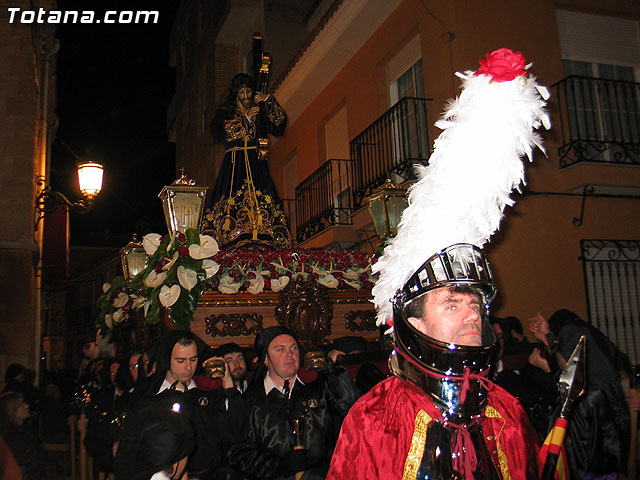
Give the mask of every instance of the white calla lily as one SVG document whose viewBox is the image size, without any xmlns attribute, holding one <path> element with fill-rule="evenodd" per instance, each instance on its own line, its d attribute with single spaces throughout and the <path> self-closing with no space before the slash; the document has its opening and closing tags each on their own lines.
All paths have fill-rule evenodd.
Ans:
<svg viewBox="0 0 640 480">
<path fill-rule="evenodd" d="M 133 294 L 130 296 L 132 300 L 132 308 L 139 308 L 144 304 L 146 300 L 144 296 L 139 296 L 137 295 Z"/>
<path fill-rule="evenodd" d="M 200 245 L 193 244 L 189 246 L 189 252 L 190 256 L 194 259 L 202 259 L 209 258 L 216 254 L 219 250 L 219 246 L 214 238 L 208 235 L 200 235 Z"/>
<path fill-rule="evenodd" d="M 106 314 L 105 317 L 105 325 L 110 329 L 114 328 L 113 327 L 113 322 L 112 315 L 110 314 Z"/>
<path fill-rule="evenodd" d="M 162 236 L 158 234 L 154 233 L 149 233 L 143 237 L 142 244 L 145 251 L 148 255 L 152 255 L 157 249 L 161 242 Z"/>
<path fill-rule="evenodd" d="M 208 259 L 204 259 L 206 260 L 203 260 L 202 268 L 205 270 L 206 278 L 209 278 L 214 275 L 219 271 L 220 265 L 216 262 L 212 260 Z"/>
<path fill-rule="evenodd" d="M 338 284 L 338 281 L 333 275 L 329 274 L 322 277 L 318 278 L 318 283 L 328 288 L 337 288 Z"/>
<path fill-rule="evenodd" d="M 279 277 L 281 278 L 271 280 L 271 288 L 274 292 L 278 292 L 285 288 L 288 284 L 290 280 L 290 278 L 286 276 Z"/>
<path fill-rule="evenodd" d="M 112 317 L 114 323 L 120 323 L 127 317 L 124 313 L 123 309 L 119 308 L 119 309 L 113 312 Z"/>
<path fill-rule="evenodd" d="M 247 289 L 248 292 L 253 294 L 257 294 L 263 291 L 264 290 L 264 286 L 265 284 L 263 276 L 258 274 L 255 278 L 250 280 L 250 284 L 248 288 Z"/>
<path fill-rule="evenodd" d="M 151 300 L 146 300 L 144 303 L 143 310 L 145 318 L 146 317 L 148 313 L 150 307 L 152 303 Z"/>
<path fill-rule="evenodd" d="M 350 269 L 343 272 L 343 277 L 349 278 L 350 279 L 357 280 L 362 272 L 364 272 L 364 269 L 356 268 L 354 269 Z"/>
<path fill-rule="evenodd" d="M 177 275 L 180 285 L 189 291 L 196 285 L 197 281 L 197 274 L 195 271 L 186 268 L 180 265 L 177 269 Z"/>
<path fill-rule="evenodd" d="M 155 288 L 163 283 L 167 276 L 167 272 L 165 271 L 158 274 L 154 269 L 148 275 L 144 282 L 147 287 L 151 288 Z"/>
<path fill-rule="evenodd" d="M 107 282 L 103 283 L 102 289 L 103 293 L 108 293 L 106 292 L 110 289 L 111 285 L 110 283 L 105 283 Z"/>
<path fill-rule="evenodd" d="M 238 292 L 241 283 L 233 283 L 233 278 L 225 274 L 220 280 L 218 287 L 219 291 L 226 294 L 233 294 Z"/>
<path fill-rule="evenodd" d="M 177 260 L 179 256 L 179 252 L 175 252 L 173 256 L 169 262 L 162 266 L 162 270 L 164 271 L 168 271 L 174 264 Z"/>
<path fill-rule="evenodd" d="M 179 297 L 181 292 L 181 286 L 176 284 L 170 287 L 166 285 L 162 286 L 158 297 L 161 304 L 166 307 L 170 307 L 175 304 Z"/>
<path fill-rule="evenodd" d="M 129 298 L 128 294 L 124 292 L 120 292 L 113 301 L 113 305 L 115 308 L 119 308 L 123 307 L 128 303 L 129 299 Z"/>
</svg>

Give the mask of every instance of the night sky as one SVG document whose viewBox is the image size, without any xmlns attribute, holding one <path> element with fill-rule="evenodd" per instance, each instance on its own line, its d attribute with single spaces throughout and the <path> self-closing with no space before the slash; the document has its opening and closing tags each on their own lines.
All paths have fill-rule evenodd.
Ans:
<svg viewBox="0 0 640 480">
<path fill-rule="evenodd" d="M 171 183 L 175 177 L 175 145 L 167 141 L 166 112 L 175 91 L 175 70 L 168 66 L 169 36 L 179 0 L 130 1 L 58 0 L 58 10 L 95 10 L 98 18 L 107 10 L 160 10 L 159 24 L 60 24 L 57 33 L 61 46 L 58 56 L 57 83 L 57 113 L 59 117 L 57 136 L 52 148 L 52 170 L 51 185 L 74 201 L 80 198 L 75 171 L 75 159 L 70 149 L 79 156 L 90 153 L 101 158 L 105 169 L 103 188 L 92 210 L 83 215 L 71 214 L 71 245 L 124 246 L 133 233 L 145 234 L 151 231 L 162 233 L 166 230 L 160 201 L 157 196 L 163 186 Z"/>
</svg>

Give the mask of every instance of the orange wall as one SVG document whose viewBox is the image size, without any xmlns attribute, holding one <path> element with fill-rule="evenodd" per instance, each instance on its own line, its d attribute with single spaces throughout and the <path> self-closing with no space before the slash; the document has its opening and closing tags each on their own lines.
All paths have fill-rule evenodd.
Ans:
<svg viewBox="0 0 640 480">
<path fill-rule="evenodd" d="M 273 148 L 270 168 L 278 189 L 283 190 L 282 162 L 292 150 L 297 149 L 299 182 L 308 176 L 325 160 L 319 156 L 319 130 L 322 120 L 343 100 L 347 106 L 349 138 L 354 138 L 387 109 L 385 66 L 390 58 L 418 32 L 420 36 L 426 96 L 435 100 L 429 106 L 430 142 L 439 133 L 433 125 L 447 101 L 459 88 L 459 81 L 453 77 L 454 70 L 477 69 L 477 60 L 496 48 L 506 47 L 523 52 L 528 61 L 535 62 L 532 69 L 540 84 L 550 86 L 563 78 L 561 56 L 555 15 L 556 3 L 550 0 L 527 2 L 507 0 L 490 2 L 492 10 L 486 9 L 487 3 L 473 0 L 458 0 L 450 2 L 426 1 L 427 6 L 456 37 L 450 45 L 443 41 L 444 27 L 426 11 L 419 0 L 405 0 L 361 49 L 288 128 L 286 135 L 278 140 Z M 636 200 L 587 198 L 583 227 L 572 225 L 572 217 L 580 215 L 580 197 L 542 196 L 517 197 L 517 205 L 507 210 L 501 231 L 494 237 L 488 249 L 500 291 L 494 312 L 499 315 L 515 315 L 524 320 L 538 311 L 548 316 L 558 308 L 569 308 L 586 318 L 587 311 L 582 264 L 580 259 L 580 239 L 640 239 L 640 202 Z M 548 158 L 537 152 L 534 164 L 527 164 L 527 188 L 536 191 L 568 192 L 589 183 L 640 186 L 640 167 L 585 165 L 560 170 L 557 151 L 561 138 L 557 108 L 552 97 L 549 106 L 555 128 L 543 134 Z M 635 2 L 613 1 L 610 12 L 591 10 L 595 13 L 620 15 L 626 12 L 633 18 L 639 18 L 640 9 Z M 571 1 L 570 8 L 589 7 L 593 2 Z"/>
</svg>

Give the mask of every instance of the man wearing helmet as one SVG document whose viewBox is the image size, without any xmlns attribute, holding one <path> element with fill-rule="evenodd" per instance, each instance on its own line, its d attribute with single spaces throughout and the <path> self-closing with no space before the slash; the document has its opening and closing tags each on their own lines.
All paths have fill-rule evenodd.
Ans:
<svg viewBox="0 0 640 480">
<path fill-rule="evenodd" d="M 486 304 L 495 292 L 486 260 L 480 250 L 470 245 L 458 244 L 450 247 L 430 258 L 394 298 L 394 335 L 396 346 L 389 362 L 394 376 L 381 383 L 353 406 L 344 422 L 328 478 L 333 479 L 362 478 L 429 478 L 537 478 L 536 458 L 537 440 L 524 411 L 515 398 L 499 387 L 491 385 L 487 378 L 496 349 L 495 336 L 486 315 Z M 467 277 L 430 280 L 434 273 L 455 270 L 458 265 L 467 270 Z"/>
<path fill-rule="evenodd" d="M 364 478 L 407 479 L 538 479 L 536 434 L 518 400 L 490 381 L 490 371 L 497 353 L 496 337 L 488 318 L 488 307 L 497 294 L 488 261 L 481 248 L 497 229 L 505 207 L 514 203 L 508 195 L 525 179 L 521 156 L 531 155 L 532 145 L 542 146 L 532 128 L 548 124 L 543 102 L 546 92 L 527 71 L 523 55 L 503 48 L 488 55 L 478 71 L 458 74 L 463 80 L 463 91 L 436 125 L 443 129 L 427 166 L 416 167 L 418 180 L 409 191 L 409 205 L 403 213 L 397 236 L 391 240 L 373 268 L 381 274 L 373 289 L 379 324 L 390 326 L 395 346 L 388 363 L 394 376 L 382 382 L 358 400 L 344 420 L 327 478 L 333 480 Z"/>
</svg>

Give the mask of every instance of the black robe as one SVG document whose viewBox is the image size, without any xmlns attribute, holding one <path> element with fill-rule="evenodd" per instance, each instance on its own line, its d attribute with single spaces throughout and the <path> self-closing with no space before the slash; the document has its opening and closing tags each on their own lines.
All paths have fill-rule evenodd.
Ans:
<svg viewBox="0 0 640 480">
<path fill-rule="evenodd" d="M 569 419 L 565 447 L 572 478 L 582 478 L 586 474 L 605 474 L 625 472 L 626 468 L 630 435 L 630 417 L 616 366 L 616 348 L 606 336 L 593 326 L 585 322 L 568 310 L 559 310 L 548 320 L 552 333 L 550 345 L 556 345 L 556 351 L 568 360 L 580 337 L 585 335 L 586 343 L 586 380 L 585 393 L 576 403 Z"/>
<path fill-rule="evenodd" d="M 342 422 L 349 409 L 358 397 L 357 389 L 346 371 L 332 365 L 327 370 L 319 371 L 317 380 L 306 384 L 296 381 L 291 390 L 291 395 L 288 400 L 278 389 L 272 389 L 266 396 L 262 380 L 252 383 L 243 397 L 246 402 L 247 409 L 243 429 L 246 433 L 246 438 L 241 442 L 231 447 L 229 451 L 229 460 L 232 466 L 249 478 L 262 479 L 276 478 L 284 473 L 280 469 L 280 459 L 294 450 L 295 442 L 292 427 L 292 420 L 302 418 L 302 444 L 307 453 L 306 457 L 308 468 L 303 478 L 322 478 L 326 475 Z"/>
<path fill-rule="evenodd" d="M 202 231 L 213 235 L 222 248 L 246 244 L 266 245 L 273 247 L 290 247 L 290 235 L 281 202 L 268 168 L 268 160 L 259 158 L 256 119 L 245 116 L 235 106 L 223 105 L 217 110 L 210 127 L 214 140 L 222 142 L 225 148 L 225 155 L 214 186 L 212 207 L 204 215 Z M 267 117 L 267 133 L 274 136 L 280 136 L 284 134 L 287 122 L 287 114 L 272 95 L 265 102 Z"/>
<path fill-rule="evenodd" d="M 189 411 L 192 425 L 195 431 L 195 450 L 189 457 L 187 468 L 190 475 L 214 469 L 221 463 L 221 448 L 219 427 L 216 417 L 212 392 L 204 391 L 196 388 L 181 393 L 190 406 Z M 136 415 L 136 411 L 144 406 L 146 399 L 157 394 L 165 378 L 165 372 L 157 373 L 145 379 L 136 387 L 132 396 L 131 407 L 127 415 Z"/>
</svg>

